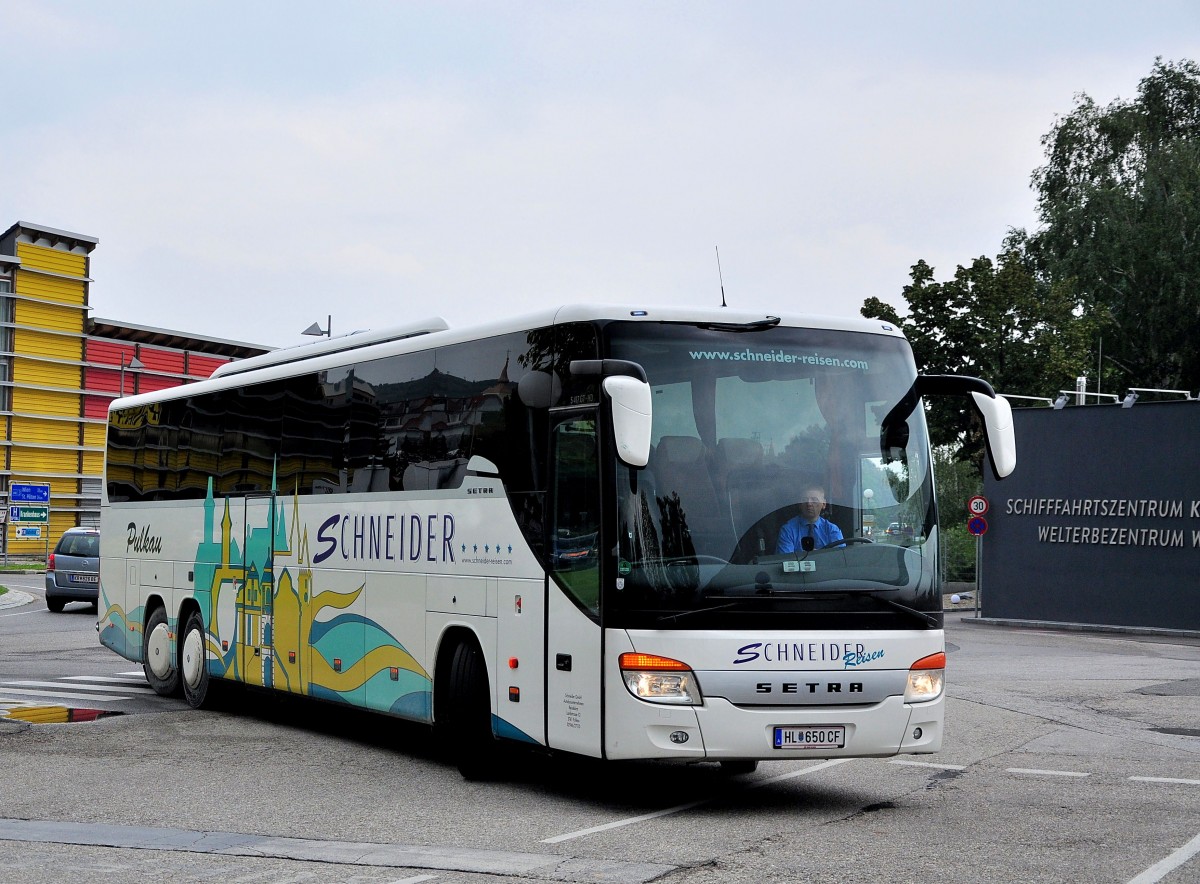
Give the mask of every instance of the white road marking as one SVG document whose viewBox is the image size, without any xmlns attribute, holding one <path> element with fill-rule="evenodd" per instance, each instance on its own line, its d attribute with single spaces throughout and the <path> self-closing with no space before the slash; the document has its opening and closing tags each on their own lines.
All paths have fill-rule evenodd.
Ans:
<svg viewBox="0 0 1200 884">
<path fill-rule="evenodd" d="M 0 690 L 5 694 L 16 694 L 51 698 L 81 700 L 100 702 L 127 700 L 129 696 L 109 696 L 94 694 L 76 694 L 67 692 L 35 690 L 20 688 L 12 688 L 5 686 L 0 686 Z"/>
<path fill-rule="evenodd" d="M 1200 852 L 1200 833 L 1182 847 L 1154 865 L 1144 871 L 1136 877 L 1130 880 L 1129 884 L 1153 884 L 1165 878 L 1168 874 L 1186 863 Z"/>
<path fill-rule="evenodd" d="M 146 692 L 148 686 L 124 685 L 120 686 L 110 681 L 99 685 L 72 683 L 68 683 L 64 681 L 42 681 L 20 680 L 21 681 L 0 682 L 0 688 L 28 687 L 41 688 L 69 687 L 81 691 L 88 691 L 101 692 L 106 691 L 125 692 L 134 694 Z"/>
<path fill-rule="evenodd" d="M 891 759 L 888 763 L 893 764 L 947 770 L 952 770 L 961 771 L 966 770 L 966 766 L 960 765 L 943 764 L 897 759 Z"/>
<path fill-rule="evenodd" d="M 1156 777 L 1144 776 L 1132 776 L 1128 778 L 1132 781 L 1156 783 L 1163 783 L 1193 785 L 1200 785 L 1200 780 L 1177 778 Z"/>
<path fill-rule="evenodd" d="M 706 798 L 646 814 L 614 821 L 585 829 L 545 839 L 538 843 L 555 844 L 581 837 L 654 819 L 684 811 L 711 802 L 713 798 Z M 768 784 L 810 774 L 829 767 L 855 760 L 850 758 L 829 760 L 806 768 L 746 784 L 745 789 L 758 788 Z"/>
<path fill-rule="evenodd" d="M 1008 768 L 1007 772 L 1018 774 L 1083 778 L 1091 776 L 1091 773 L 1040 769 Z"/>
</svg>

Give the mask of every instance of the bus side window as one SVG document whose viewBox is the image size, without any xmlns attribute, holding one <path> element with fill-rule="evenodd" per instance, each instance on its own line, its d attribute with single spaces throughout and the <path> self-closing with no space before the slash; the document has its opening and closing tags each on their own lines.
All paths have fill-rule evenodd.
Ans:
<svg viewBox="0 0 1200 884">
<path fill-rule="evenodd" d="M 549 568 L 557 584 L 594 617 L 598 615 L 599 589 L 599 477 L 596 424 L 594 416 L 569 418 L 555 427 L 553 433 L 552 493 L 553 499 L 549 537 Z"/>
</svg>

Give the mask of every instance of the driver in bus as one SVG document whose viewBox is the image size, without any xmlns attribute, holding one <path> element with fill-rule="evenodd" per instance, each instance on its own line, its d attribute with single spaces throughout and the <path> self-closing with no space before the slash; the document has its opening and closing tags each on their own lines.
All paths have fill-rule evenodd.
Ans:
<svg viewBox="0 0 1200 884">
<path fill-rule="evenodd" d="M 826 506 L 825 489 L 819 484 L 811 483 L 804 486 L 802 495 L 798 502 L 800 514 L 788 520 L 780 530 L 777 541 L 777 554 L 785 554 L 820 549 L 843 539 L 843 535 L 839 527 L 822 515 Z"/>
</svg>

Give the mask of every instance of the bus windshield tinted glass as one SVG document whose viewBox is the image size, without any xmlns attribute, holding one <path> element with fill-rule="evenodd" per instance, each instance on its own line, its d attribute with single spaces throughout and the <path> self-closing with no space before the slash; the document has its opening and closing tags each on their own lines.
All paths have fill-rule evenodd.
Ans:
<svg viewBox="0 0 1200 884">
<path fill-rule="evenodd" d="M 744 333 L 679 325 L 625 323 L 608 327 L 610 354 L 643 365 L 653 391 L 652 455 L 645 470 L 617 469 L 618 573 L 605 605 L 611 623 L 699 626 L 710 609 L 714 620 L 736 624 L 740 613 L 829 612 L 839 627 L 855 612 L 895 627 L 895 617 L 912 616 L 903 610 L 940 611 L 928 441 L 923 415 L 911 394 L 916 370 L 908 344 L 900 338 L 855 332 L 780 327 Z"/>
</svg>

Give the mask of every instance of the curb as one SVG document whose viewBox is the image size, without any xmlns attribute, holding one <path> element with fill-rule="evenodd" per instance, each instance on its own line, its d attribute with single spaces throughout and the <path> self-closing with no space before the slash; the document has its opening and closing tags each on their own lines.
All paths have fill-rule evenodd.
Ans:
<svg viewBox="0 0 1200 884">
<path fill-rule="evenodd" d="M 0 595 L 0 609 L 23 606 L 34 601 L 34 596 L 28 593 L 18 590 L 9 589 L 4 595 Z"/>
</svg>

